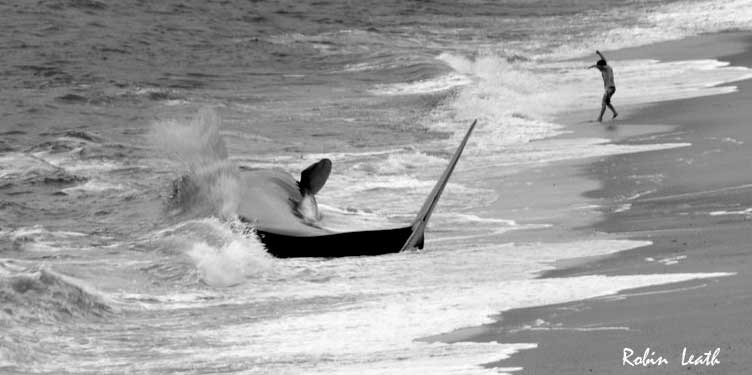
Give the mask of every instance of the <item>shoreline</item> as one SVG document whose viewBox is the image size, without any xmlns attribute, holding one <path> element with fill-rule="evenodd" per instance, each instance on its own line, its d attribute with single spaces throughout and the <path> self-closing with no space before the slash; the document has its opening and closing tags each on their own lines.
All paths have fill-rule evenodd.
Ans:
<svg viewBox="0 0 752 375">
<path fill-rule="evenodd" d="M 752 79 L 731 83 L 739 89 L 733 93 L 667 101 L 621 109 L 614 130 L 582 123 L 582 117 L 594 115 L 580 111 L 562 115 L 576 136 L 591 135 L 612 139 L 612 143 L 630 145 L 649 143 L 690 142 L 690 147 L 611 156 L 579 164 L 583 173 L 601 183 L 601 187 L 585 192 L 584 197 L 614 202 L 623 197 L 633 197 L 624 211 L 601 206 L 602 219 L 584 229 L 632 239 L 653 241 L 651 245 L 600 257 L 569 260 L 555 264 L 555 269 L 543 272 L 540 279 L 598 274 L 613 275 L 683 272 L 733 272 L 735 276 L 679 282 L 622 291 L 615 295 L 568 303 L 504 311 L 496 323 L 473 329 L 468 341 L 536 342 L 536 349 L 517 352 L 508 359 L 487 365 L 491 367 L 522 367 L 525 374 L 637 373 L 710 371 L 702 366 L 682 366 L 677 356 L 687 346 L 696 352 L 720 349 L 719 362 L 712 371 L 731 373 L 750 366 L 742 353 L 750 351 L 750 343 L 745 338 L 752 328 L 752 302 L 744 287 L 751 277 L 744 267 L 752 258 L 743 248 L 752 240 L 747 220 L 752 213 L 742 214 L 752 203 L 752 165 L 743 165 L 752 155 L 743 146 L 752 142 L 752 132 L 745 130 L 744 106 L 752 96 Z M 713 58 L 743 66 L 752 66 L 752 34 L 735 32 L 703 35 L 672 42 L 608 52 L 608 56 L 622 58 L 635 56 L 662 59 Z M 668 364 L 624 368 L 621 359 L 626 346 L 640 354 L 647 347 L 668 359 Z"/>
</svg>

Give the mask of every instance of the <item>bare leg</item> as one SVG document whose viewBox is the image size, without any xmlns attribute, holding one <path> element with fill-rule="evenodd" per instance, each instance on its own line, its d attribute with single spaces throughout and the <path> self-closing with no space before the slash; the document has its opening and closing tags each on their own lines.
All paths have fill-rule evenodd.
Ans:
<svg viewBox="0 0 752 375">
<path fill-rule="evenodd" d="M 613 114 L 612 118 L 616 118 L 618 115 L 618 114 L 615 110 L 613 106 L 612 106 L 609 102 L 608 107 L 613 113 Z M 603 113 L 603 109 L 602 112 L 601 117 Z"/>
<path fill-rule="evenodd" d="M 605 102 L 602 106 L 600 113 L 600 114 L 597 120 L 598 122 L 602 122 L 602 118 L 605 112 L 606 108 Z"/>
<path fill-rule="evenodd" d="M 614 108 L 611 104 L 611 97 L 615 92 L 615 88 L 611 87 L 606 89 L 606 91 L 603 96 L 602 101 L 602 106 L 600 115 L 598 121 L 601 122 L 604 113 L 607 106 L 611 110 L 613 114 L 613 118 L 617 117 L 618 115 Z"/>
</svg>

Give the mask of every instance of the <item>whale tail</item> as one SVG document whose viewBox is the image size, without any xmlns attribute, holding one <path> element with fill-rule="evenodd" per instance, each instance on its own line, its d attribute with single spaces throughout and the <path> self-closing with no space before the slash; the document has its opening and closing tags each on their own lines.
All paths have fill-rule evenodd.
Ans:
<svg viewBox="0 0 752 375">
<path fill-rule="evenodd" d="M 325 158 L 311 165 L 301 172 L 301 177 L 299 183 L 299 188 L 302 196 L 310 194 L 316 195 L 325 184 L 330 174 L 332 166 L 332 162 L 328 159 Z"/>
<path fill-rule="evenodd" d="M 330 160 L 325 158 L 311 165 L 301 172 L 300 180 L 297 185 L 301 195 L 301 199 L 297 205 L 296 210 L 306 223 L 313 223 L 320 220 L 321 216 L 318 210 L 317 202 L 315 196 L 323 187 L 329 176 L 331 171 L 332 164 Z"/>
</svg>

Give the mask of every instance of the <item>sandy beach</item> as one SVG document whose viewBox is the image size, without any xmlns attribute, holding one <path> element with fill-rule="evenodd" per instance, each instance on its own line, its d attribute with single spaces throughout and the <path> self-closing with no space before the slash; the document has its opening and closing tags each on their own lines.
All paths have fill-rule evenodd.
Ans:
<svg viewBox="0 0 752 375">
<path fill-rule="evenodd" d="M 623 275 L 694 272 L 731 272 L 733 276 L 693 281 L 622 291 L 618 295 L 577 302 L 503 312 L 498 323 L 485 327 L 473 340 L 539 344 L 536 349 L 521 351 L 499 365 L 503 367 L 523 367 L 524 374 L 741 374 L 750 369 L 752 298 L 749 266 L 751 258 L 752 173 L 749 120 L 749 104 L 752 97 L 752 80 L 737 82 L 738 91 L 733 93 L 657 103 L 647 107 L 623 109 L 618 121 L 599 126 L 587 122 L 596 114 L 580 112 L 566 115 L 576 134 L 589 133 L 615 137 L 629 131 L 625 128 L 653 125 L 673 125 L 661 132 L 615 139 L 618 144 L 641 144 L 647 142 L 687 142 L 692 146 L 667 150 L 610 156 L 579 167 L 579 171 L 601 185 L 585 193 L 585 197 L 622 204 L 603 205 L 603 219 L 585 230 L 621 235 L 631 239 L 652 241 L 652 245 L 619 253 L 613 256 L 558 268 L 543 274 L 543 278 L 571 277 L 577 275 Z M 746 33 L 727 33 L 702 36 L 640 48 L 609 52 L 609 56 L 662 59 L 713 58 L 742 66 L 752 65 L 751 36 Z M 644 355 L 648 348 L 647 365 L 632 360 Z M 624 360 L 625 351 L 636 353 Z"/>
</svg>

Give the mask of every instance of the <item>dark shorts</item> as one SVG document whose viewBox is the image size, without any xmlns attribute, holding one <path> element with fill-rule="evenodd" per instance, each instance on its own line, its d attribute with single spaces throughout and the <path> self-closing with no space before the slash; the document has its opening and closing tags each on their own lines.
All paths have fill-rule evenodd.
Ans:
<svg viewBox="0 0 752 375">
<path fill-rule="evenodd" d="M 610 105 L 611 103 L 611 98 L 612 96 L 615 92 L 615 87 L 612 86 L 612 87 L 607 88 L 604 94 L 603 99 L 603 105 Z"/>
</svg>

